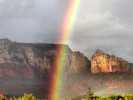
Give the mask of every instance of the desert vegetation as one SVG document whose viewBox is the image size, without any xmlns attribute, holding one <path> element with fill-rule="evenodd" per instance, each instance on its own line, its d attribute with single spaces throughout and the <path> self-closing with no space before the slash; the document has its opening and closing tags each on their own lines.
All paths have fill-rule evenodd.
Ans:
<svg viewBox="0 0 133 100">
<path fill-rule="evenodd" d="M 110 95 L 109 97 L 103 97 L 94 95 L 90 97 L 81 99 L 80 100 L 133 100 L 133 94 L 127 94 L 123 96 L 119 95 L 112 95 L 114 94 Z M 71 99 L 74 100 L 78 100 L 80 99 Z"/>
<path fill-rule="evenodd" d="M 36 96 L 35 98 L 34 94 L 27 94 L 25 92 L 23 97 L 20 97 L 16 98 L 15 96 L 11 97 L 10 96 L 10 100 L 36 100 Z M 4 100 L 4 98 L 1 99 Z"/>
<path fill-rule="evenodd" d="M 63 98 L 65 99 L 59 99 L 62 100 L 133 100 L 133 94 L 129 94 L 117 95 L 112 94 L 107 97 L 99 96 L 93 94 L 95 93 L 91 91 L 91 88 L 89 84 L 88 86 L 88 90 L 86 94 L 86 97 L 81 98 L 81 97 L 74 98 L 68 99 Z M 23 97 L 18 97 L 16 98 L 15 96 L 8 98 L 10 99 L 4 98 L 5 97 L 0 98 L 0 100 L 50 100 L 48 99 L 38 99 L 33 95 L 35 94 L 27 94 L 25 92 Z"/>
<path fill-rule="evenodd" d="M 88 92 L 85 94 L 87 94 L 87 98 L 82 98 L 82 99 L 78 97 L 76 98 L 70 99 L 73 100 L 133 100 L 133 94 L 129 94 L 117 95 L 112 94 L 107 97 L 99 96 L 93 94 L 95 93 L 91 91 L 90 85 L 88 85 Z"/>
<path fill-rule="evenodd" d="M 119 95 L 113 95 L 113 94 L 108 97 L 105 97 L 94 95 L 94 93 L 89 90 L 88 90 L 87 95 L 89 97 L 85 98 L 78 98 L 80 97 L 69 99 L 70 100 L 133 100 L 133 94 L 127 94 L 123 96 Z M 39 99 L 36 99 L 36 96 L 35 98 L 33 94 L 24 94 L 24 96 L 22 97 L 18 97 L 17 99 L 14 95 L 12 98 L 11 96 L 9 100 L 41 100 Z M 0 97 L 0 100 L 6 100 L 6 99 L 2 97 L 1 99 Z M 50 100 L 48 99 L 41 99 L 42 100 Z M 59 99 L 62 100 L 68 100 L 64 98 L 65 99 Z M 89 89 L 89 87 L 87 88 Z"/>
</svg>

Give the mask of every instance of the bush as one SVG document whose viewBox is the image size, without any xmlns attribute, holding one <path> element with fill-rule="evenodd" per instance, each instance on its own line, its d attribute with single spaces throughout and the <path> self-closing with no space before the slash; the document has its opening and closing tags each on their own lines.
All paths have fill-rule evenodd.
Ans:
<svg viewBox="0 0 133 100">
<path fill-rule="evenodd" d="M 133 100 L 133 94 L 128 94 L 124 96 L 125 100 Z"/>
<path fill-rule="evenodd" d="M 10 100 L 36 100 L 36 99 L 33 94 L 28 94 L 24 93 L 24 95 L 21 99 L 21 97 L 16 98 L 14 95 L 12 98 L 10 96 Z"/>
<path fill-rule="evenodd" d="M 6 99 L 2 97 L 1 99 L 0 97 L 0 100 L 4 100 Z"/>
<path fill-rule="evenodd" d="M 36 100 L 36 98 L 32 95 L 34 94 L 26 94 L 26 92 L 22 98 L 22 100 Z"/>
</svg>

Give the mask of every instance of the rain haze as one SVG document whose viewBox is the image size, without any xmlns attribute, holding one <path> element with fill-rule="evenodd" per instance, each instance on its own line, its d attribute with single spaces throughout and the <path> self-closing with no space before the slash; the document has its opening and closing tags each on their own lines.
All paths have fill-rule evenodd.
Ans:
<svg viewBox="0 0 133 100">
<path fill-rule="evenodd" d="M 132 8 L 133 2 L 132 0 L 81 0 L 75 22 L 73 31 L 70 36 L 68 44 L 70 48 L 74 51 L 79 51 L 83 53 L 90 61 L 92 56 L 95 52 L 98 49 L 102 51 L 111 55 L 113 54 L 117 57 L 123 58 L 123 59 L 133 63 L 133 12 Z M 0 38 L 7 38 L 11 40 L 12 41 L 28 43 L 56 43 L 59 38 L 59 31 L 61 27 L 62 22 L 65 15 L 68 0 L 0 0 Z"/>
</svg>

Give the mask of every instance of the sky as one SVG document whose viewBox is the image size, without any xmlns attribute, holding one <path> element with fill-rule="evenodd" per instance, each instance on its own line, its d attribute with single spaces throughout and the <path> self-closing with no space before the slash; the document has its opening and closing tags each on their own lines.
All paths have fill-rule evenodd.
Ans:
<svg viewBox="0 0 133 100">
<path fill-rule="evenodd" d="M 105 53 L 112 55 L 112 54 L 125 60 L 133 63 L 133 9 L 132 11 L 133 0 L 81 0 L 76 18 L 73 29 L 73 31 L 70 36 L 68 44 L 72 51 L 79 51 L 85 55 L 90 61 L 92 56 L 95 52 L 98 49 L 104 52 Z M 7 38 L 13 41 L 25 43 L 57 43 L 57 42 L 59 38 L 59 31 L 61 27 L 63 19 L 65 16 L 66 9 L 68 0 L 0 0 L 0 38 Z"/>
</svg>

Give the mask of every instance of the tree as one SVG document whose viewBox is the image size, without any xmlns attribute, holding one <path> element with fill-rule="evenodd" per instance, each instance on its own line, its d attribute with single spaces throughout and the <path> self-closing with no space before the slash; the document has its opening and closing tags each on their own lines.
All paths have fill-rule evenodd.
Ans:
<svg viewBox="0 0 133 100">
<path fill-rule="evenodd" d="M 92 99 L 94 92 L 91 91 L 90 85 L 88 85 L 88 89 L 87 96 L 88 94 L 88 99 Z"/>
</svg>

